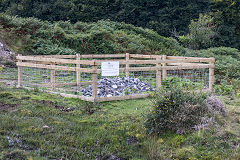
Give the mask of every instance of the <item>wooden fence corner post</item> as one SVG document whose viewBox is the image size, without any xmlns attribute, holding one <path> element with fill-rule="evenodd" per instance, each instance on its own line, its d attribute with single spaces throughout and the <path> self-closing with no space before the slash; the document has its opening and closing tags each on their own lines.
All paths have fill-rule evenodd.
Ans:
<svg viewBox="0 0 240 160">
<path fill-rule="evenodd" d="M 21 87 L 22 85 L 23 76 L 22 73 L 23 75 L 22 71 L 22 67 L 20 66 L 18 66 L 18 82 L 17 87 Z M 23 54 L 18 54 L 18 57 L 21 57 L 22 55 Z M 22 62 L 22 60 L 18 60 L 18 62 Z"/>
<path fill-rule="evenodd" d="M 161 67 L 161 63 L 158 63 L 157 61 L 156 67 L 157 65 L 156 76 L 156 90 L 159 90 L 161 87 L 161 70 L 157 67 Z M 159 56 L 155 59 L 158 61 L 161 61 L 161 56 Z"/>
<path fill-rule="evenodd" d="M 95 103 L 97 100 L 97 91 L 98 87 L 97 84 L 98 76 L 97 69 L 97 65 L 94 59 L 94 66 L 93 64 L 92 68 L 94 71 L 92 74 L 92 96 L 94 100 Z"/>
<path fill-rule="evenodd" d="M 167 69 L 163 67 L 166 67 L 167 65 L 167 63 L 162 63 L 163 69 L 162 68 L 163 76 L 163 80 L 166 79 L 167 75 Z M 162 60 L 165 61 L 167 60 L 167 56 L 166 55 L 162 55 Z"/>
<path fill-rule="evenodd" d="M 126 77 L 129 77 L 129 61 L 130 57 L 129 53 L 126 53 Z"/>
<path fill-rule="evenodd" d="M 214 68 L 211 68 L 210 66 L 209 71 L 209 88 L 210 92 L 213 92 L 213 85 L 215 80 L 214 73 Z M 210 64 L 214 64 L 215 60 L 209 63 Z"/>
<path fill-rule="evenodd" d="M 53 69 L 51 69 L 50 84 L 51 82 L 51 91 L 54 91 L 55 87 L 56 80 L 55 77 L 56 71 Z M 52 66 L 54 66 L 53 62 L 51 65 Z"/>
<path fill-rule="evenodd" d="M 76 66 L 77 71 L 76 69 L 76 77 L 77 85 L 79 88 L 81 81 L 81 72 L 78 71 L 78 68 L 79 70 L 81 66 L 82 65 L 78 64 Z M 80 60 L 80 54 L 76 54 L 76 59 L 79 60 Z"/>
</svg>

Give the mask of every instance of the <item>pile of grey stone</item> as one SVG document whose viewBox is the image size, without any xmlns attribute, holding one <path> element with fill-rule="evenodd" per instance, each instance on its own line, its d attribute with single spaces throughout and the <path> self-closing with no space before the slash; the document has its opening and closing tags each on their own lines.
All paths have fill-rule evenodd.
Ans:
<svg viewBox="0 0 240 160">
<path fill-rule="evenodd" d="M 107 97 L 118 96 L 134 94 L 139 94 L 143 92 L 152 91 L 153 91 L 153 89 L 150 84 L 147 83 L 142 81 L 137 78 L 127 77 L 118 77 L 114 78 L 104 78 L 99 80 L 97 84 L 98 85 L 97 96 L 100 97 Z M 81 89 L 82 94 L 85 96 L 92 96 L 92 85 L 89 85 L 88 87 Z"/>
<path fill-rule="evenodd" d="M 2 57 L 2 58 L 10 60 L 11 58 L 11 54 L 14 54 L 5 46 L 4 46 L 3 42 L 2 44 L 0 40 L 0 57 Z"/>
<path fill-rule="evenodd" d="M 13 58 L 15 54 L 11 51 L 10 51 L 8 47 L 1 42 L 1 39 L 0 42 L 0 67 L 2 67 L 6 65 L 7 66 L 11 66 L 9 67 L 14 66 L 15 66 L 14 58 Z"/>
</svg>

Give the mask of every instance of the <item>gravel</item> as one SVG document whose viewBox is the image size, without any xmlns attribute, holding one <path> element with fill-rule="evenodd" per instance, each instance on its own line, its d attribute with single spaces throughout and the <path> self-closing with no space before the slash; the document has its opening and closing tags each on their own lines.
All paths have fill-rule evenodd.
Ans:
<svg viewBox="0 0 240 160">
<path fill-rule="evenodd" d="M 98 88 L 97 93 L 98 97 L 108 97 L 125 95 L 134 94 L 138 94 L 143 92 L 152 91 L 153 91 L 153 89 L 150 84 L 147 83 L 142 81 L 137 78 L 125 77 L 118 77 L 114 78 L 104 78 L 99 80 L 98 83 Z M 92 85 L 89 85 L 88 87 L 81 89 L 82 94 L 85 96 L 92 96 Z"/>
</svg>

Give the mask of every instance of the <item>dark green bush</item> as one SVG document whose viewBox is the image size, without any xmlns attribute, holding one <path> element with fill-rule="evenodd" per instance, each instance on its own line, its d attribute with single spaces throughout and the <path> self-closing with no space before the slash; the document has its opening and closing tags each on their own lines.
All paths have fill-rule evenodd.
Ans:
<svg viewBox="0 0 240 160">
<path fill-rule="evenodd" d="M 145 123 L 145 126 L 147 130 L 148 134 L 159 134 L 167 131 L 171 131 L 179 133 L 187 133 L 193 131 L 195 126 L 199 125 L 202 121 L 202 117 L 207 117 L 209 113 L 208 109 L 206 105 L 205 100 L 207 96 L 204 93 L 196 94 L 182 91 L 182 88 L 178 87 L 172 87 L 168 89 L 163 89 L 158 92 L 154 97 L 152 111 L 147 115 L 147 119 Z"/>
</svg>

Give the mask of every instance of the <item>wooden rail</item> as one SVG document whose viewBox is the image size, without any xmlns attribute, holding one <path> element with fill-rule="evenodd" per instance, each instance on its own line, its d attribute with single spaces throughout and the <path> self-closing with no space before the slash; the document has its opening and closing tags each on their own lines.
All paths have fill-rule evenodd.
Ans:
<svg viewBox="0 0 240 160">
<path fill-rule="evenodd" d="M 93 102 L 99 102 L 115 100 L 120 100 L 140 98 L 144 98 L 148 96 L 147 94 L 134 95 L 130 95 L 115 97 L 97 97 L 97 86 L 98 76 L 101 72 L 101 68 L 100 70 L 99 67 L 103 62 L 110 61 L 118 61 L 121 65 L 126 66 L 119 69 L 120 72 L 124 72 L 127 77 L 130 75 L 130 72 L 147 71 L 154 71 L 156 74 L 156 89 L 160 88 L 162 84 L 161 80 L 167 78 L 167 71 L 172 70 L 190 70 L 206 68 L 209 69 L 209 86 L 208 90 L 213 92 L 215 60 L 214 58 L 184 57 L 178 56 L 154 55 L 149 55 L 131 54 L 128 53 L 124 54 L 115 54 L 93 55 L 85 55 L 81 54 L 73 55 L 55 55 L 33 56 L 25 56 L 19 55 L 17 56 L 18 76 L 18 87 L 22 87 L 23 76 L 22 73 L 22 67 L 28 67 L 46 69 L 50 69 L 50 83 L 42 84 L 38 86 L 45 86 L 51 90 L 48 92 L 54 93 L 55 88 L 69 84 L 68 85 L 80 86 L 84 84 L 91 84 L 93 89 L 92 90 L 92 97 L 87 97 L 61 93 L 61 96 L 74 97 Z M 71 71 L 76 72 L 76 82 L 57 83 L 55 78 L 56 74 L 56 71 Z M 87 73 L 91 74 L 92 81 L 87 82 L 81 82 L 81 73 Z M 136 67 L 136 65 L 147 65 L 142 67 Z M 135 67 L 131 66 L 135 64 Z"/>
</svg>

